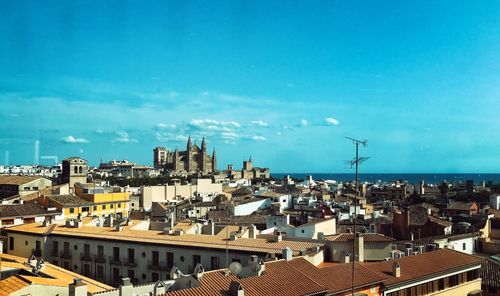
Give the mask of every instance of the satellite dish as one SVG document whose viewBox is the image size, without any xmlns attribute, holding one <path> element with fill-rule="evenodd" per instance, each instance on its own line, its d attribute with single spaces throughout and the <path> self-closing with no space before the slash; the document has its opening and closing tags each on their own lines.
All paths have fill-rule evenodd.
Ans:
<svg viewBox="0 0 500 296">
<path fill-rule="evenodd" d="M 238 262 L 232 262 L 229 266 L 229 270 L 232 274 L 237 275 L 242 271 L 242 265 Z"/>
</svg>

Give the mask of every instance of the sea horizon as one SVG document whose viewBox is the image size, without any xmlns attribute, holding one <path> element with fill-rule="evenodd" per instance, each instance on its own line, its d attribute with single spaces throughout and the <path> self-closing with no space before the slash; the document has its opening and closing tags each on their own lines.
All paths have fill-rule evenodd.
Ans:
<svg viewBox="0 0 500 296">
<path fill-rule="evenodd" d="M 417 183 L 423 180 L 428 184 L 435 184 L 444 181 L 455 183 L 464 182 L 471 179 L 475 185 L 483 181 L 487 182 L 500 183 L 500 173 L 359 173 L 358 177 L 361 182 L 374 182 L 378 181 L 387 182 L 398 180 L 402 180 L 411 183 Z M 272 178 L 281 179 L 286 175 L 289 175 L 294 178 L 301 179 L 306 179 L 310 174 L 314 180 L 325 180 L 348 181 L 352 181 L 355 177 L 355 173 L 271 173 Z"/>
</svg>

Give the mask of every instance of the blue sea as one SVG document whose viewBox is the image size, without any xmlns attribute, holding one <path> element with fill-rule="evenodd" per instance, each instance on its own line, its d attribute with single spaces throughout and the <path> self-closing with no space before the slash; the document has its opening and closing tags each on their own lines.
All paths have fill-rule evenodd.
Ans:
<svg viewBox="0 0 500 296">
<path fill-rule="evenodd" d="M 495 184 L 500 183 L 500 174 L 496 173 L 487 173 L 483 174 L 473 173 L 458 173 L 456 174 L 450 173 L 372 173 L 360 173 L 359 178 L 361 182 L 374 182 L 378 181 L 389 182 L 397 180 L 404 180 L 414 185 L 424 179 L 425 183 L 438 184 L 445 180 L 452 183 L 464 183 L 468 180 L 473 180 L 474 184 L 479 184 L 483 181 L 490 181 Z M 314 180 L 322 180 L 351 181 L 355 179 L 355 173 L 298 173 L 271 173 L 272 177 L 278 179 L 282 179 L 285 175 L 289 175 L 294 178 L 301 179 L 306 179 L 310 174 Z"/>
</svg>

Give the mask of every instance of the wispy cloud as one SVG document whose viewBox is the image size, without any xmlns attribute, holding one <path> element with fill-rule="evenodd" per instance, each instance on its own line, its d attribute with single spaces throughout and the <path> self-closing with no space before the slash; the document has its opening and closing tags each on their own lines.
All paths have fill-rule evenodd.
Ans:
<svg viewBox="0 0 500 296">
<path fill-rule="evenodd" d="M 251 137 L 252 140 L 257 141 L 266 141 L 266 138 L 263 136 L 257 135 L 255 135 Z"/>
<path fill-rule="evenodd" d="M 119 143 L 137 143 L 138 141 L 137 139 L 131 138 L 127 132 L 122 131 L 116 133 L 117 137 L 113 139 L 112 138 L 112 142 Z"/>
<path fill-rule="evenodd" d="M 175 129 L 177 125 L 173 124 L 160 123 L 156 125 L 156 128 L 161 130 L 162 129 Z"/>
<path fill-rule="evenodd" d="M 63 142 L 66 143 L 87 143 L 90 142 L 86 139 L 82 138 L 77 138 L 71 135 L 70 135 L 63 138 L 62 139 Z"/>
<path fill-rule="evenodd" d="M 339 121 L 336 119 L 332 117 L 327 117 L 329 118 L 325 118 L 325 123 L 328 125 L 335 126 L 339 125 Z"/>
<path fill-rule="evenodd" d="M 251 124 L 255 125 L 256 126 L 267 127 L 268 125 L 268 123 L 264 121 L 260 120 L 254 120 L 250 122 L 252 123 Z"/>
</svg>

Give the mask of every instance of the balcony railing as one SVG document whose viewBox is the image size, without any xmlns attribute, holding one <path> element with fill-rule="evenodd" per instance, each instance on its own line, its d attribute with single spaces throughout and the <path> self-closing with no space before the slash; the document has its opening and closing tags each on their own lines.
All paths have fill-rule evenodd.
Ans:
<svg viewBox="0 0 500 296">
<path fill-rule="evenodd" d="M 83 261 L 92 261 L 92 259 L 90 253 L 87 253 L 83 252 L 85 253 L 80 253 L 80 260 Z"/>
<path fill-rule="evenodd" d="M 103 256 L 105 255 L 95 255 L 94 257 L 94 261 L 98 263 L 105 263 L 106 261 L 105 257 Z"/>
<path fill-rule="evenodd" d="M 69 251 L 61 251 L 60 253 L 60 257 L 64 259 L 71 259 L 71 252 Z"/>
<path fill-rule="evenodd" d="M 136 267 L 137 265 L 137 261 L 134 257 L 133 259 L 131 258 L 124 258 L 123 261 L 123 265 L 130 267 Z"/>
<path fill-rule="evenodd" d="M 110 256 L 109 259 L 109 263 L 115 265 L 120 265 L 122 264 L 122 260 L 118 257 L 118 258 L 113 257 L 115 256 Z"/>
<path fill-rule="evenodd" d="M 166 266 L 163 262 L 155 261 L 148 260 L 148 268 L 154 270 L 159 270 Z"/>
</svg>

